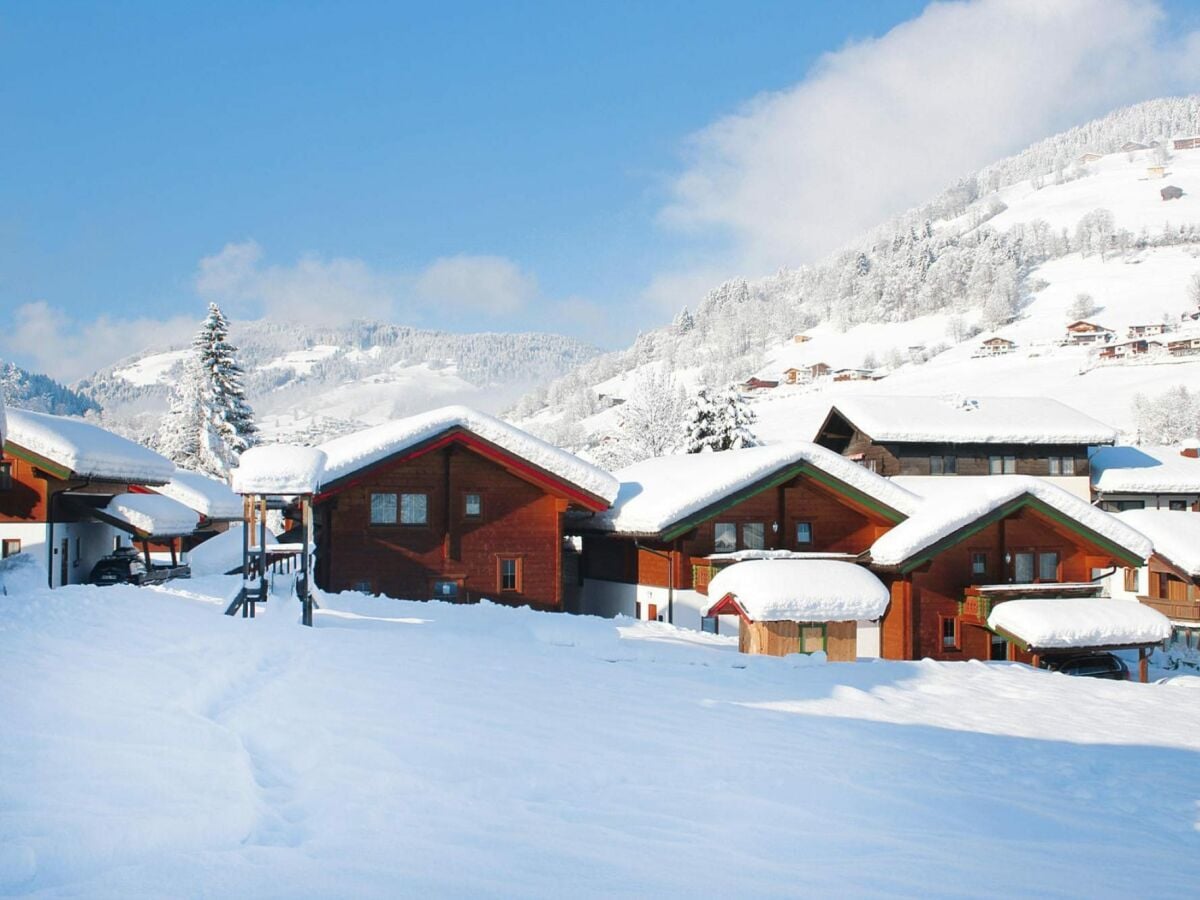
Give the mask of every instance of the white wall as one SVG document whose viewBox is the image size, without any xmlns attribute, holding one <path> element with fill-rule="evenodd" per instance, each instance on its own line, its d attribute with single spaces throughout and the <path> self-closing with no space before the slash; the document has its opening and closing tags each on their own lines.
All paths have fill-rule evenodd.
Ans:
<svg viewBox="0 0 1200 900">
<path fill-rule="evenodd" d="M 53 545 L 51 549 L 50 564 L 54 587 L 62 586 L 61 574 L 61 560 L 62 540 L 67 539 L 67 584 L 81 584 L 86 582 L 95 563 L 113 551 L 116 537 L 120 536 L 124 545 L 131 544 L 128 535 L 106 524 L 95 522 L 75 523 L 55 523 L 53 529 Z"/>
<path fill-rule="evenodd" d="M 880 622 L 864 621 L 857 621 L 857 656 L 861 658 L 879 658 L 881 654 L 880 647 Z"/>
<path fill-rule="evenodd" d="M 21 552 L 29 554 L 39 561 L 44 567 L 46 563 L 46 525 L 42 523 L 18 523 L 0 522 L 0 538 L 7 539 L 16 539 L 21 541 Z"/>
</svg>

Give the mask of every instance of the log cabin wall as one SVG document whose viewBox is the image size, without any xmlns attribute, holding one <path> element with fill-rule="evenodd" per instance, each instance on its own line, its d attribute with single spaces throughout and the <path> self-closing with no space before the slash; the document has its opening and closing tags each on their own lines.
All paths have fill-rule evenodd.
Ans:
<svg viewBox="0 0 1200 900">
<path fill-rule="evenodd" d="M 1089 472 L 1087 447 L 1078 445 L 980 444 L 937 443 L 889 443 L 881 446 L 873 445 L 872 452 L 864 452 L 864 458 L 878 458 L 884 467 L 876 470 L 883 475 L 919 476 L 932 474 L 932 457 L 954 456 L 956 461 L 956 474 L 963 476 L 990 475 L 990 458 L 995 457 L 1014 457 L 1015 474 L 1050 477 L 1050 457 L 1073 459 L 1075 476 L 1087 476 Z"/>
<path fill-rule="evenodd" d="M 514 475 L 501 466 L 464 447 L 452 445 L 416 458 L 379 466 L 355 483 L 318 503 L 319 547 L 318 585 L 330 591 L 362 589 L 404 599 L 432 598 L 434 581 L 454 581 L 460 584 L 459 600 L 476 600 L 483 597 L 504 603 L 561 609 L 561 563 L 562 519 L 568 502 Z M 427 523 L 420 525 L 370 523 L 372 493 L 396 494 L 420 494 L 427 495 Z M 520 559 L 519 589 L 501 590 L 500 560 Z M 480 494 L 482 506 L 480 517 L 466 515 L 466 494 Z"/>
<path fill-rule="evenodd" d="M 1148 564 L 1145 594 L 1139 595 L 1139 601 L 1155 609 L 1174 620 L 1200 623 L 1200 586 L 1184 572 L 1170 565 L 1157 556 L 1152 556 Z"/>
</svg>

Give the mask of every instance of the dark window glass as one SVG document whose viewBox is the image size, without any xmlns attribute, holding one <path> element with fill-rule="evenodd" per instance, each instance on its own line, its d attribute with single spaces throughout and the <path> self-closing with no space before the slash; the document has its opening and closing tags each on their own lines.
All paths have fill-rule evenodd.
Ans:
<svg viewBox="0 0 1200 900">
<path fill-rule="evenodd" d="M 813 540 L 812 524 L 808 522 L 798 522 L 796 525 L 796 543 L 799 545 L 808 545 L 812 544 Z"/>
<path fill-rule="evenodd" d="M 458 593 L 458 584 L 454 581 L 439 581 L 434 583 L 434 599 L 451 600 L 457 599 Z"/>
<path fill-rule="evenodd" d="M 1034 582 L 1034 576 L 1035 554 L 1025 552 L 1023 553 L 1017 553 L 1014 558 L 1014 582 L 1022 584 L 1026 584 Z"/>
<path fill-rule="evenodd" d="M 7 462 L 0 463 L 0 490 L 11 490 L 13 481 L 12 476 L 12 464 Z"/>
<path fill-rule="evenodd" d="M 765 548 L 765 528 L 763 523 L 746 523 L 742 527 L 743 548 L 750 550 L 760 550 Z"/>
<path fill-rule="evenodd" d="M 735 524 L 717 522 L 714 527 L 714 551 L 718 553 L 734 552 L 737 548 L 737 529 Z"/>
<path fill-rule="evenodd" d="M 955 618 L 949 617 L 942 617 L 942 642 L 944 648 L 952 648 L 957 646 L 957 623 Z"/>
<path fill-rule="evenodd" d="M 987 554 L 984 552 L 972 552 L 972 575 L 977 576 L 983 576 L 987 574 Z"/>
<path fill-rule="evenodd" d="M 21 539 L 4 539 L 0 548 L 0 558 L 7 558 L 21 552 Z"/>
<path fill-rule="evenodd" d="M 464 497 L 464 516 L 470 518 L 476 518 L 481 517 L 482 511 L 482 506 L 481 495 L 477 493 L 467 493 Z"/>
<path fill-rule="evenodd" d="M 1173 511 L 1187 511 L 1187 503 L 1183 500 L 1169 500 L 1169 509 Z"/>
<path fill-rule="evenodd" d="M 519 560 L 514 558 L 500 559 L 500 591 L 519 591 Z"/>
<path fill-rule="evenodd" d="M 397 499 L 394 493 L 372 493 L 370 499 L 370 524 L 395 524 L 397 520 Z"/>
<path fill-rule="evenodd" d="M 1054 582 L 1058 580 L 1058 554 L 1053 552 L 1044 552 L 1038 554 L 1038 580 L 1043 581 Z"/>
</svg>

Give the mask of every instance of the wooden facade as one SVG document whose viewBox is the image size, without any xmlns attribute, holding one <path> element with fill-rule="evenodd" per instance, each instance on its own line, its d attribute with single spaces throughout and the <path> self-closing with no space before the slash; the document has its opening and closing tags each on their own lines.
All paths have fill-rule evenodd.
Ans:
<svg viewBox="0 0 1200 900">
<path fill-rule="evenodd" d="M 1154 554 L 1148 562 L 1148 573 L 1145 594 L 1138 594 L 1138 600 L 1162 613 L 1174 622 L 1194 623 L 1200 629 L 1200 578 L 1193 577 L 1158 554 Z"/>
<path fill-rule="evenodd" d="M 876 441 L 834 410 L 827 418 L 816 438 L 816 443 L 857 461 L 870 470 L 884 476 L 898 476 L 1018 474 L 1039 476 L 1064 475 L 1087 476 L 1089 472 L 1088 445 L 1078 444 L 1057 445 L 1043 444 L 991 444 Z"/>
<path fill-rule="evenodd" d="M 739 651 L 743 653 L 782 656 L 798 653 L 809 653 L 824 651 L 829 662 L 854 662 L 857 658 L 857 623 L 853 621 L 843 622 L 810 623 L 789 621 L 771 621 L 753 622 L 742 617 L 739 626 Z"/>
<path fill-rule="evenodd" d="M 457 427 L 432 442 L 407 450 L 324 487 L 314 501 L 318 545 L 316 581 L 325 591 L 363 590 L 403 599 L 440 599 L 469 602 L 484 598 L 503 603 L 558 610 L 563 606 L 563 518 L 570 507 L 593 511 L 607 504 Z M 394 521 L 379 521 L 378 508 L 394 511 Z M 406 516 L 405 509 L 423 511 Z"/>
</svg>

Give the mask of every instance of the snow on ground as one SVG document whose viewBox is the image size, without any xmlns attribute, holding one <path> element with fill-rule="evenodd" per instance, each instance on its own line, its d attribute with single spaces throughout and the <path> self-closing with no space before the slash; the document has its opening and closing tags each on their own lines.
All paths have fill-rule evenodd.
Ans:
<svg viewBox="0 0 1200 900">
<path fill-rule="evenodd" d="M 193 351 L 189 348 L 152 354 L 139 359 L 128 366 L 114 371 L 116 376 L 137 386 L 148 386 L 166 381 L 171 370 L 176 364 L 185 360 Z"/>
<path fill-rule="evenodd" d="M 339 347 L 331 345 L 316 345 L 307 349 L 291 351 L 259 367 L 263 369 L 288 368 L 300 375 L 308 375 L 318 363 L 337 355 L 340 351 Z"/>
<path fill-rule="evenodd" d="M 1077 679 L 1003 663 L 874 663 L 815 665 L 735 653 L 733 640 L 652 623 L 573 617 L 497 607 L 407 603 L 354 595 L 327 598 L 313 629 L 300 628 L 296 603 L 275 596 L 255 621 L 220 615 L 238 580 L 213 576 L 151 588 L 66 588 L 0 597 L 0 771 L 0 892 L 63 896 L 351 896 L 776 895 L 1042 896 L 1191 895 L 1200 875 L 1200 678 L 1145 685 Z"/>
</svg>

